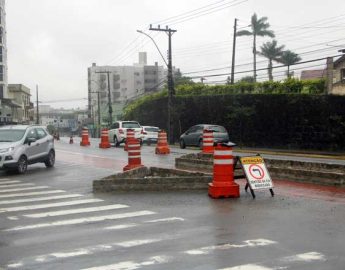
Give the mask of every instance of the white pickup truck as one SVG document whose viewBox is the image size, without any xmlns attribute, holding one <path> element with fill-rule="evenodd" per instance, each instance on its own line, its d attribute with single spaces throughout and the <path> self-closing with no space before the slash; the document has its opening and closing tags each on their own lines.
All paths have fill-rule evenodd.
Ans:
<svg viewBox="0 0 345 270">
<path fill-rule="evenodd" d="M 133 129 L 135 134 L 135 138 L 139 139 L 141 144 L 142 144 L 143 134 L 142 128 L 138 122 L 134 121 L 116 121 L 116 122 L 112 124 L 109 130 L 108 134 L 110 143 L 114 143 L 115 147 L 118 147 L 120 144 L 125 142 L 126 140 L 127 133 L 127 129 Z"/>
</svg>

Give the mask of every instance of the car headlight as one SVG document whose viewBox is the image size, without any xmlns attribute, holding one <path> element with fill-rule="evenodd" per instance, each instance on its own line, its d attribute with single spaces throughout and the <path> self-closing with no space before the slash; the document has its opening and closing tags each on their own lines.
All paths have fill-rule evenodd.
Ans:
<svg viewBox="0 0 345 270">
<path fill-rule="evenodd" d="M 12 147 L 8 148 L 0 149 L 0 153 L 12 152 L 14 149 L 14 147 Z"/>
</svg>

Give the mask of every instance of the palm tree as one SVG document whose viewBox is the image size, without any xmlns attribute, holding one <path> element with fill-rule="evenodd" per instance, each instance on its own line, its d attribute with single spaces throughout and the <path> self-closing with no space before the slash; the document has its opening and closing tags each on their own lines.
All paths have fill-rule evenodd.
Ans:
<svg viewBox="0 0 345 270">
<path fill-rule="evenodd" d="M 284 45 L 277 47 L 277 42 L 278 41 L 274 40 L 271 42 L 267 42 L 265 43 L 260 47 L 261 51 L 257 53 L 257 54 L 267 58 L 269 61 L 268 67 L 268 71 L 269 81 L 273 81 L 272 68 L 272 64 L 273 60 L 277 61 L 278 58 L 282 56 L 283 50 L 285 46 Z"/>
<path fill-rule="evenodd" d="M 285 50 L 287 51 L 284 51 L 280 57 L 280 58 L 277 59 L 277 61 L 287 66 L 288 67 L 287 72 L 287 78 L 290 78 L 291 74 L 290 73 L 290 65 L 293 65 L 297 63 L 303 59 L 297 54 L 289 50 Z"/>
<path fill-rule="evenodd" d="M 238 31 L 235 36 L 253 36 L 253 56 L 254 60 L 253 64 L 254 68 L 254 82 L 256 82 L 256 76 L 257 78 L 256 71 L 256 53 L 257 55 L 256 46 L 256 37 L 259 36 L 265 37 L 263 36 L 275 37 L 274 32 L 270 30 L 269 29 L 270 25 L 267 21 L 268 17 L 263 17 L 259 19 L 258 20 L 257 15 L 258 14 L 254 13 L 251 18 L 251 23 L 250 28 L 251 26 L 251 31 L 246 30 Z"/>
</svg>

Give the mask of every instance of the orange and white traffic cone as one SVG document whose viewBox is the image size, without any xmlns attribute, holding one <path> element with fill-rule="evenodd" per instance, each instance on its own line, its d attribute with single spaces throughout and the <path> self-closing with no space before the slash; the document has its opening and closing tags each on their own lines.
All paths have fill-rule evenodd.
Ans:
<svg viewBox="0 0 345 270">
<path fill-rule="evenodd" d="M 123 168 L 123 172 L 124 171 L 130 170 L 135 168 L 144 167 L 141 163 L 141 154 L 140 143 L 139 139 L 131 138 L 127 139 L 128 143 L 127 148 L 128 146 L 128 164 Z"/>
<path fill-rule="evenodd" d="M 202 153 L 214 153 L 214 139 L 213 132 L 212 130 L 204 129 L 203 132 L 203 146 Z"/>
<path fill-rule="evenodd" d="M 213 182 L 209 184 L 208 192 L 209 196 L 213 198 L 228 197 L 236 197 L 234 198 L 240 197 L 239 185 L 234 182 L 233 157 L 232 149 L 235 144 L 229 142 L 228 144 L 222 143 L 217 145 L 214 152 L 213 180 Z"/>
<path fill-rule="evenodd" d="M 99 145 L 99 148 L 110 148 L 111 146 L 109 142 L 108 131 L 108 129 L 104 128 L 106 129 L 102 129 L 101 134 L 101 141 Z"/>
<path fill-rule="evenodd" d="M 69 144 L 73 144 L 74 143 L 73 140 L 73 136 L 70 136 Z"/>
<path fill-rule="evenodd" d="M 159 131 L 158 135 L 158 139 L 157 144 L 155 149 L 155 153 L 158 154 L 170 154 L 170 149 L 167 140 L 167 133 L 164 131 Z"/>
<path fill-rule="evenodd" d="M 128 149 L 128 141 L 135 138 L 135 133 L 134 129 L 127 129 L 126 132 L 126 139 L 124 149 L 124 151 L 127 151 Z"/>
<path fill-rule="evenodd" d="M 88 146 L 90 145 L 88 132 L 88 128 L 83 128 L 82 133 L 82 141 L 80 142 L 80 146 Z"/>
</svg>

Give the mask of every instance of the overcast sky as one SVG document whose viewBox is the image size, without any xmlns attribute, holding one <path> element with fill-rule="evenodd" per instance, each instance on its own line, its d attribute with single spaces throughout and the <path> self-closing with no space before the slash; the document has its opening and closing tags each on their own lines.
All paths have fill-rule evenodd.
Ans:
<svg viewBox="0 0 345 270">
<path fill-rule="evenodd" d="M 249 25 L 251 16 L 255 11 L 259 17 L 267 16 L 271 27 L 275 31 L 277 42 L 300 54 L 304 61 L 338 54 L 339 47 L 345 44 L 345 7 L 344 0 L 323 1 L 319 0 L 291 0 L 287 1 L 267 0 L 176 0 L 172 1 L 160 0 L 6 0 L 6 9 L 8 60 L 8 75 L 9 83 L 21 83 L 31 88 L 34 101 L 36 83 L 39 87 L 39 100 L 54 107 L 77 107 L 87 104 L 87 69 L 94 61 L 98 65 L 131 65 L 137 61 L 139 51 L 148 51 L 148 64 L 156 62 L 164 64 L 153 43 L 145 36 L 135 31 L 144 30 L 153 37 L 165 56 L 168 42 L 167 34 L 148 31 L 149 23 L 156 27 L 159 22 L 162 26 L 168 25 L 177 31 L 173 36 L 173 65 L 185 72 L 201 71 L 197 73 L 189 73 L 188 76 L 229 73 L 231 63 L 232 39 L 234 18 L 239 18 L 239 28 L 244 29 Z M 236 63 L 238 71 L 252 70 L 251 37 L 239 37 Z M 310 69 L 323 68 L 323 62 L 315 62 L 304 66 Z M 258 56 L 258 67 L 267 67 L 267 60 Z M 224 76 L 206 78 L 208 82 L 216 82 L 224 80 Z M 258 73 L 258 79 L 267 79 L 266 70 Z M 278 80 L 283 78 L 283 70 L 278 71 L 274 74 Z M 258 47 L 269 38 L 258 38 Z M 236 74 L 236 79 L 253 73 Z"/>
</svg>

